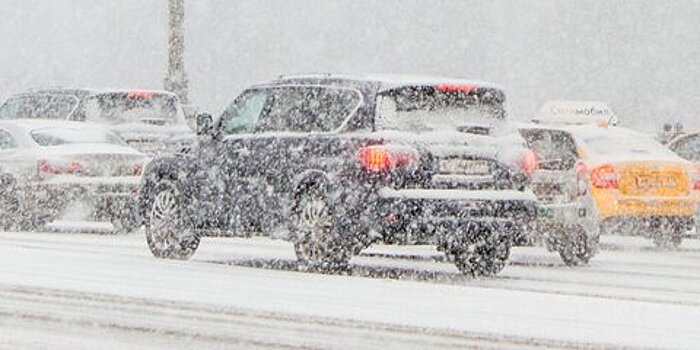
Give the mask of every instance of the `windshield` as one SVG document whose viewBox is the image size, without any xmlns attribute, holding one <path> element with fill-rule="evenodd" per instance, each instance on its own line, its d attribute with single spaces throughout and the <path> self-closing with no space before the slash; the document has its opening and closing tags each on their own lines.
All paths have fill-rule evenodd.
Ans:
<svg viewBox="0 0 700 350">
<path fill-rule="evenodd" d="M 38 95 L 18 96 L 9 98 L 0 108 L 0 119 L 35 119 L 39 118 L 46 119 L 67 119 L 75 109 L 78 103 L 78 99 L 74 96 L 68 95 Z"/>
<path fill-rule="evenodd" d="M 135 122 L 160 125 L 176 123 L 181 120 L 181 112 L 178 99 L 174 95 L 145 92 L 130 92 L 128 93 L 107 93 L 101 94 L 88 98 L 84 103 L 84 119 L 93 122 L 114 124 L 131 123 Z"/>
<path fill-rule="evenodd" d="M 57 127 L 55 128 L 46 128 L 34 130 L 30 133 L 35 142 L 41 146 L 58 146 L 68 144 L 91 144 L 100 143 L 118 145 L 126 145 L 116 134 L 105 130 L 82 128 Z"/>
<path fill-rule="evenodd" d="M 384 129 L 415 132 L 446 130 L 464 130 L 474 126 L 482 126 L 487 129 L 505 118 L 505 111 L 500 101 L 481 99 L 468 91 L 441 91 L 431 88 L 402 88 L 380 95 L 378 99 L 376 124 L 378 129 Z M 479 133 L 488 133 L 488 131 L 483 131 Z"/>
</svg>

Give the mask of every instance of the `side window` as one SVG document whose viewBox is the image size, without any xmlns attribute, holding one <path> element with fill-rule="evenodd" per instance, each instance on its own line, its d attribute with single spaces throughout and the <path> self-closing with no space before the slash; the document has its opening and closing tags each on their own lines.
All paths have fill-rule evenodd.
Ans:
<svg viewBox="0 0 700 350">
<path fill-rule="evenodd" d="M 271 89 L 271 95 L 268 103 L 269 107 L 265 109 L 256 128 L 258 132 L 282 131 L 301 132 L 331 132 L 342 126 L 343 122 L 357 109 L 361 102 L 361 97 L 356 90 L 331 87 L 305 86 L 295 86 L 293 87 L 282 87 Z"/>
<path fill-rule="evenodd" d="M 673 151 L 681 157 L 687 160 L 694 162 L 700 162 L 700 134 L 686 137 L 680 140 L 671 146 L 671 150 Z"/>
<path fill-rule="evenodd" d="M 575 142 L 569 134 L 563 131 L 558 130 L 536 129 L 524 129 L 520 132 L 525 139 L 529 148 L 537 154 L 539 162 L 540 169 L 554 171 L 564 171 L 573 169 L 578 159 L 578 156 Z"/>
<path fill-rule="evenodd" d="M 4 130 L 0 130 L 0 151 L 5 150 L 11 149 L 16 147 L 16 143 L 12 135 L 8 132 Z"/>
<path fill-rule="evenodd" d="M 221 120 L 223 132 L 227 134 L 232 134 L 250 132 L 254 131 L 268 100 L 268 93 L 264 90 L 251 90 L 245 92 L 234 101 L 226 110 L 223 114 Z"/>
</svg>

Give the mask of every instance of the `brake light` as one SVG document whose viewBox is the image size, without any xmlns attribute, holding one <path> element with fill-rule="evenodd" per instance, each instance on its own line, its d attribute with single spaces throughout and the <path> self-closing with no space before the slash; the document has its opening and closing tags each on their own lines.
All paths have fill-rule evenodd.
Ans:
<svg viewBox="0 0 700 350">
<path fill-rule="evenodd" d="M 522 155 L 518 164 L 523 171 L 527 174 L 532 174 L 538 167 L 538 161 L 536 153 L 531 150 L 527 149 Z"/>
<path fill-rule="evenodd" d="M 141 176 L 143 173 L 144 167 L 142 163 L 135 164 L 132 170 L 132 175 L 137 176 Z"/>
<path fill-rule="evenodd" d="M 692 184 L 693 190 L 698 191 L 700 191 L 700 167 L 696 167 L 694 170 L 694 172 L 692 178 Z"/>
<path fill-rule="evenodd" d="M 133 91 L 135 92 L 130 92 L 126 94 L 127 99 L 128 98 L 135 99 L 146 99 L 154 97 L 155 93 L 153 92 Z"/>
<path fill-rule="evenodd" d="M 591 171 L 591 180 L 593 187 L 601 189 L 618 189 L 618 175 L 614 166 L 607 164 L 599 166 Z"/>
<path fill-rule="evenodd" d="M 84 174 L 84 167 L 80 163 L 74 162 L 70 162 L 63 164 L 59 164 L 52 162 L 48 160 L 43 159 L 37 161 L 37 168 L 40 175 L 80 175 Z"/>
<path fill-rule="evenodd" d="M 579 196 L 584 196 L 588 194 L 588 168 L 586 164 L 582 162 L 578 162 L 576 165 L 577 181 L 577 188 Z"/>
<path fill-rule="evenodd" d="M 408 148 L 398 147 L 393 147 L 382 145 L 376 145 L 372 146 L 367 146 L 360 149 L 357 154 L 358 161 L 359 161 L 362 168 L 368 171 L 373 172 L 391 171 L 397 168 L 413 164 L 417 158 L 416 152 Z"/>
<path fill-rule="evenodd" d="M 467 85 L 445 84 L 440 84 L 436 86 L 435 85 L 435 89 L 440 92 L 466 92 L 468 93 L 473 92 L 477 90 L 477 87 L 476 87 L 472 85 Z"/>
</svg>

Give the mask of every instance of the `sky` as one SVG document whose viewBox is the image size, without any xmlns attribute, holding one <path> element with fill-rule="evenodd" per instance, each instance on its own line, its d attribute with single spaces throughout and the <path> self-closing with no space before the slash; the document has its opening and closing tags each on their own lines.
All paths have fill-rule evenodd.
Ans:
<svg viewBox="0 0 700 350">
<path fill-rule="evenodd" d="M 547 100 L 605 100 L 618 114 L 623 125 L 652 131 L 666 121 L 682 121 L 690 127 L 700 127 L 700 69 L 696 62 L 700 54 L 700 1 L 608 0 L 270 0 L 186 0 L 186 66 L 190 81 L 190 99 L 202 109 L 217 114 L 246 86 L 285 73 L 316 72 L 385 73 L 451 76 L 493 82 L 506 89 L 510 116 L 522 119 L 532 117 Z M 0 97 L 40 86 L 75 86 L 135 88 L 162 88 L 166 68 L 167 22 L 167 0 L 0 0 Z"/>
</svg>

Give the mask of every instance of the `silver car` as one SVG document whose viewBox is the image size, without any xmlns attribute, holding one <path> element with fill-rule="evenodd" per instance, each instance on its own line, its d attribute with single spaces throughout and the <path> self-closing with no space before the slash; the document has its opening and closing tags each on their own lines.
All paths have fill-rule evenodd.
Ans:
<svg viewBox="0 0 700 350">
<path fill-rule="evenodd" d="M 111 221 L 117 228 L 128 228 L 131 222 L 129 203 L 136 195 L 144 166 L 148 159 L 145 155 L 130 147 L 116 134 L 106 129 L 89 123 L 49 120 L 24 120 L 0 121 L 0 190 L 2 194 L 0 204 L 4 228 L 36 229 L 59 217 L 74 203 L 85 203 L 94 219 Z"/>
</svg>

